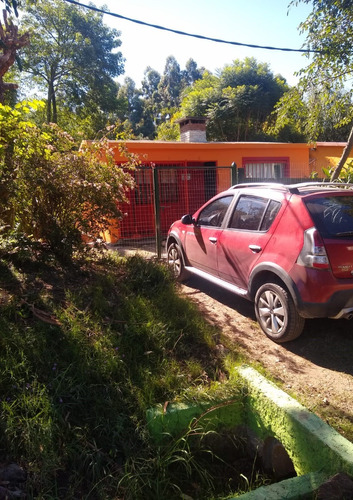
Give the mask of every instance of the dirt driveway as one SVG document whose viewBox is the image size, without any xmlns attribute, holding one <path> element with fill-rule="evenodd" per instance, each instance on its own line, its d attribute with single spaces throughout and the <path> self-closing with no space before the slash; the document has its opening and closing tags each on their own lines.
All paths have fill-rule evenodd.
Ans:
<svg viewBox="0 0 353 500">
<path fill-rule="evenodd" d="M 197 304 L 209 321 L 221 327 L 231 346 L 234 342 L 234 346 L 247 357 L 263 366 L 277 380 L 283 383 L 283 389 L 295 397 L 308 408 L 323 418 L 345 436 L 353 440 L 353 321 L 341 320 L 307 320 L 303 335 L 294 341 L 283 344 L 276 344 L 264 335 L 257 324 L 253 308 L 253 304 L 224 290 L 207 283 L 200 278 L 192 277 L 188 282 L 182 285 L 182 292 Z M 347 423 L 351 430 L 346 434 Z"/>
</svg>

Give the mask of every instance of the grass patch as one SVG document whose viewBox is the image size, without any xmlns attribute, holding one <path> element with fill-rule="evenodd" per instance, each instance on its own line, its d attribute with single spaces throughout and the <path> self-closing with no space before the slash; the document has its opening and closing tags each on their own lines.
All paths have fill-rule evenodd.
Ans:
<svg viewBox="0 0 353 500">
<path fill-rule="evenodd" d="M 219 378 L 224 378 L 224 366 L 215 349 L 219 335 L 217 329 L 206 322 L 192 304 L 179 296 L 167 268 L 139 257 L 122 258 L 112 253 L 81 258 L 65 268 L 56 261 L 52 255 L 37 247 L 15 248 L 2 245 L 0 251 L 0 461 L 15 461 L 28 471 L 27 498 L 48 499 L 80 498 L 101 499 L 139 498 L 136 477 L 143 477 L 145 467 L 154 459 L 153 474 L 155 478 L 142 498 L 172 498 L 176 491 L 170 465 L 178 462 L 179 476 L 184 470 L 189 481 L 197 473 L 198 461 L 192 459 L 187 438 L 169 444 L 169 451 L 158 449 L 151 443 L 146 428 L 146 409 L 158 403 L 179 398 L 192 398 L 204 391 L 210 398 Z M 197 480 L 209 487 L 209 479 L 206 473 Z"/>
</svg>

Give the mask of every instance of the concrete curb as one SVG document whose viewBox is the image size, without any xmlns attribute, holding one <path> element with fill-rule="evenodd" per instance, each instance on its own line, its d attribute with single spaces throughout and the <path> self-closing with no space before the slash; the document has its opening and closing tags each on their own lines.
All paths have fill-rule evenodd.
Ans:
<svg viewBox="0 0 353 500">
<path fill-rule="evenodd" d="M 314 491 L 318 489 L 320 485 L 326 480 L 324 473 L 317 472 L 315 473 L 311 473 L 304 476 L 297 477 L 284 480 L 277 483 L 266 486 L 262 486 L 255 490 L 233 498 L 229 497 L 228 500 L 234 500 L 238 499 L 245 500 L 296 500 L 310 497 Z"/>
<path fill-rule="evenodd" d="M 339 472 L 344 472 L 353 477 L 353 444 L 283 391 L 270 382 L 255 370 L 247 366 L 242 366 L 236 370 L 245 389 L 231 401 L 190 405 L 180 404 L 170 404 L 166 408 L 159 406 L 148 411 L 147 416 L 148 427 L 153 438 L 160 443 L 166 434 L 175 436 L 187 430 L 193 422 L 198 425 L 206 424 L 208 429 L 223 429 L 246 428 L 249 439 L 259 455 L 265 454 L 266 444 L 275 441 L 279 445 L 269 452 L 271 468 L 276 469 L 276 460 L 282 460 L 282 455 L 277 453 L 280 446 L 289 457 L 298 477 L 283 480 L 275 484 L 261 487 L 256 490 L 238 497 L 248 500 L 257 500 L 268 499 L 275 500 L 303 498 L 316 490 L 325 480 Z"/>
<path fill-rule="evenodd" d="M 248 392 L 246 400 L 246 425 L 250 427 L 260 439 L 265 439 L 269 436 L 274 436 L 282 443 L 293 463 L 298 476 L 321 470 L 331 474 L 342 471 L 353 476 L 353 444 L 347 440 L 331 427 L 265 378 L 250 367 L 240 367 L 239 373 L 247 388 Z"/>
</svg>

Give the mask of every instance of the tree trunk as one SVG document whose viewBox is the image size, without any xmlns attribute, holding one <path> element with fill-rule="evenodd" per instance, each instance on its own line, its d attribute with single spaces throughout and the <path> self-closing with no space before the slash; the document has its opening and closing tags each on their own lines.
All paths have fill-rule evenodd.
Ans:
<svg viewBox="0 0 353 500">
<path fill-rule="evenodd" d="M 342 155 L 332 175 L 330 180 L 333 181 L 337 179 L 338 179 L 342 169 L 346 162 L 353 147 L 353 126 L 352 126 L 348 139 L 347 144 L 343 151 Z"/>
<path fill-rule="evenodd" d="M 47 102 L 47 123 L 50 123 L 51 121 L 51 88 L 50 83 L 48 87 Z"/>
<path fill-rule="evenodd" d="M 53 87 L 52 96 L 52 111 L 53 111 L 52 115 L 52 119 L 53 123 L 57 123 L 58 119 L 57 114 L 57 108 L 56 97 L 54 88 Z"/>
<path fill-rule="evenodd" d="M 53 82 L 52 80 L 49 80 L 48 85 L 47 107 L 47 123 L 55 122 L 54 117 L 54 113 L 56 113 L 56 109 L 55 94 Z"/>
</svg>

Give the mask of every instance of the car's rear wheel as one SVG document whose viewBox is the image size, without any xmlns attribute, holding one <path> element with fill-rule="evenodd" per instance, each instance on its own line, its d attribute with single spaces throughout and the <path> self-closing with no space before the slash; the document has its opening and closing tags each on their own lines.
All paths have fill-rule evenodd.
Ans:
<svg viewBox="0 0 353 500">
<path fill-rule="evenodd" d="M 182 253 L 180 247 L 176 243 L 172 243 L 167 250 L 167 259 L 168 265 L 172 271 L 175 277 L 178 281 L 182 281 L 186 280 L 189 276 L 189 274 L 185 268 Z"/>
<path fill-rule="evenodd" d="M 298 337 L 302 332 L 304 327 L 305 321 L 298 313 L 292 298 L 286 290 L 276 283 L 266 283 L 260 287 L 255 296 L 255 313 L 260 326 L 266 335 L 272 340 L 279 343 L 290 341 Z"/>
</svg>

